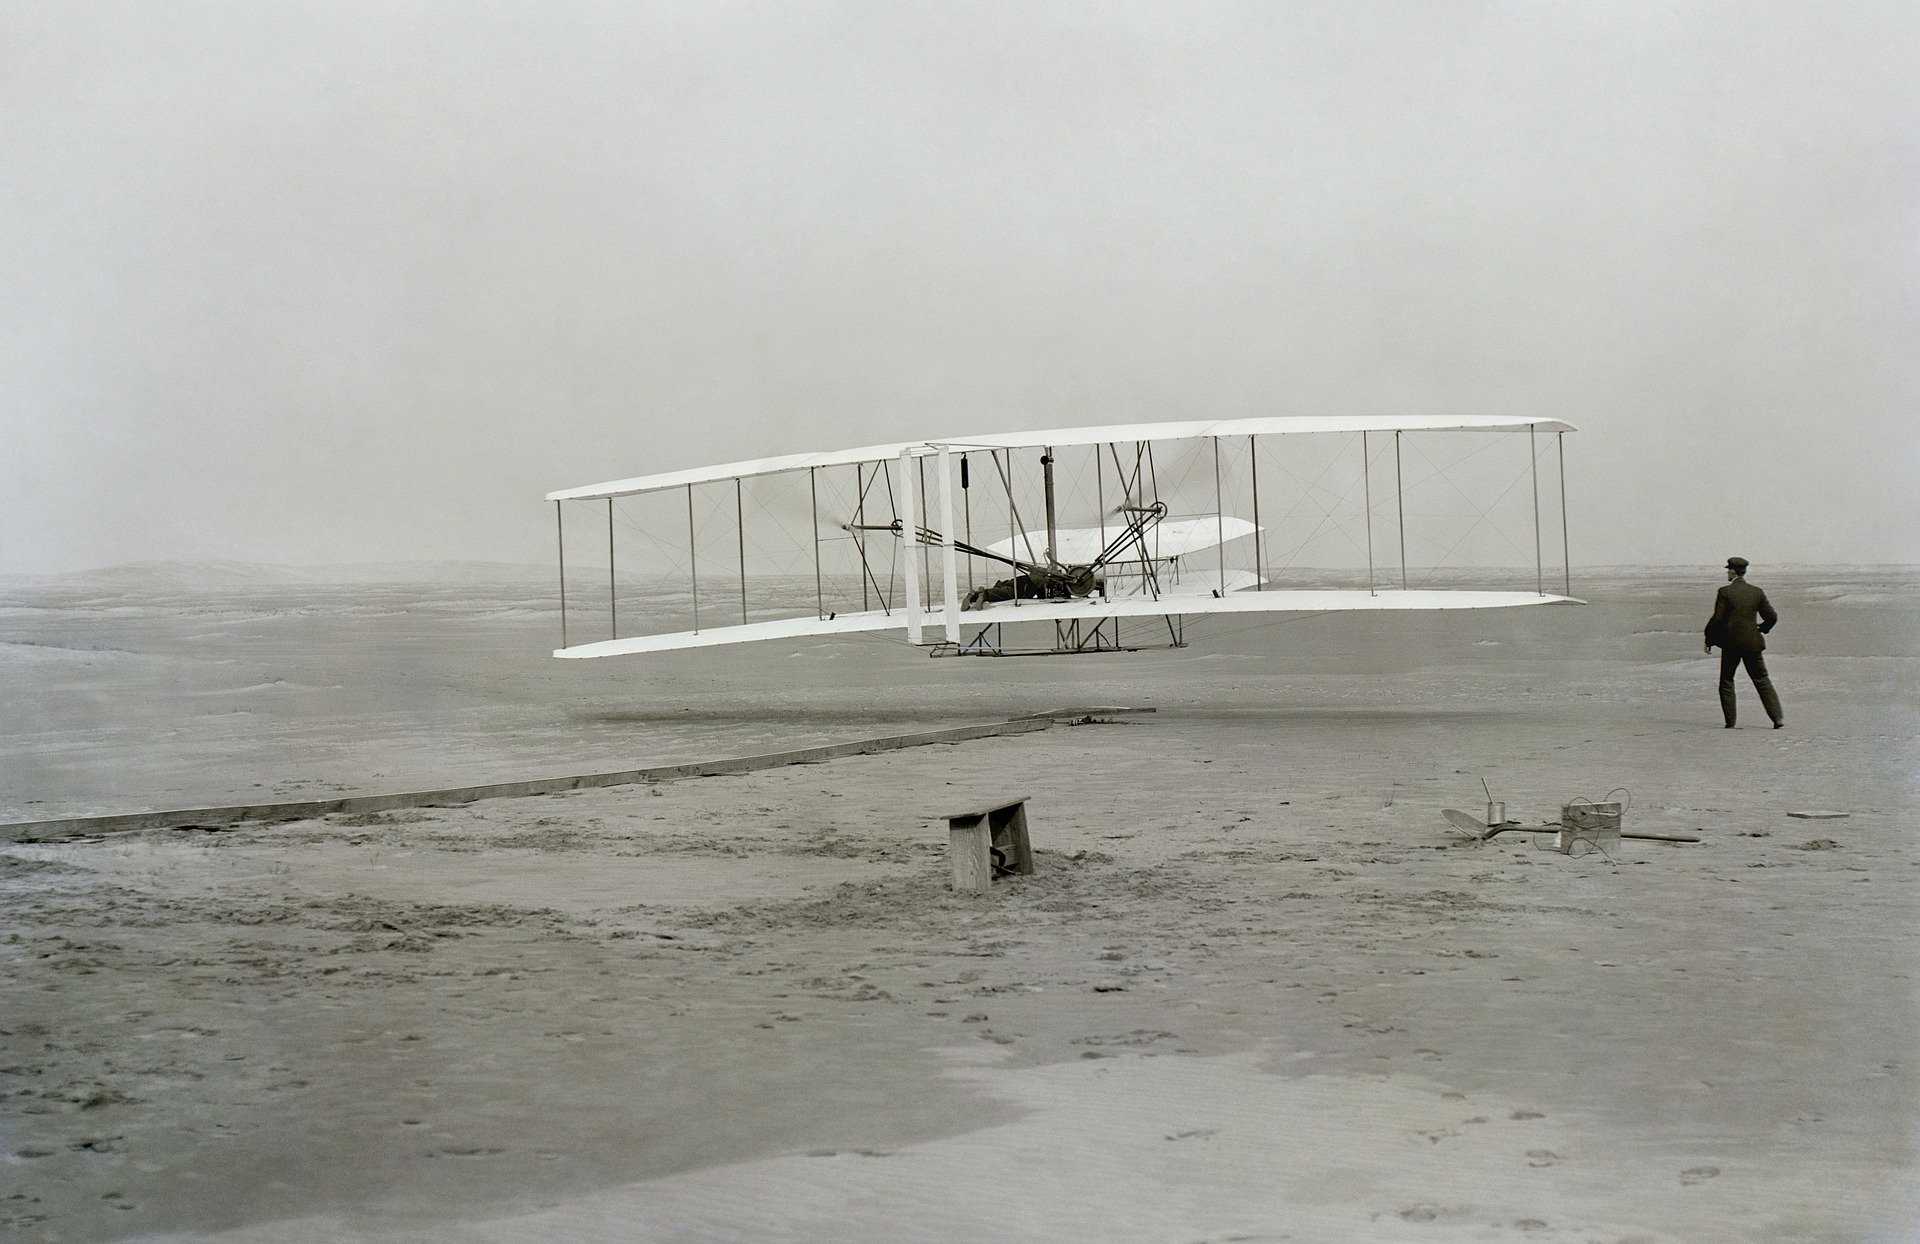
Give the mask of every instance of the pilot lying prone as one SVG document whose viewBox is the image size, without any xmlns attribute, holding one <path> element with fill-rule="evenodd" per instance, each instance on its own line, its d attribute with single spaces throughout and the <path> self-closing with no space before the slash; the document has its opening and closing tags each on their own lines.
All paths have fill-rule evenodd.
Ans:
<svg viewBox="0 0 1920 1244">
<path fill-rule="evenodd" d="M 969 592 L 962 603 L 962 610 L 978 610 L 989 604 L 1015 600 L 1026 600 L 1061 600 L 1087 596 L 1097 592 L 1104 594 L 1104 578 L 1095 574 L 1091 567 L 1067 567 L 1055 572 L 1026 571 L 1017 576 L 986 586 L 977 587 Z"/>
</svg>

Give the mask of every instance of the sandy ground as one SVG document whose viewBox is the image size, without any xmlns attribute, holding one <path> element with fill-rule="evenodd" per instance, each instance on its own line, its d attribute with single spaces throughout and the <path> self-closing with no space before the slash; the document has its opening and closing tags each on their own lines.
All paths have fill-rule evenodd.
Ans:
<svg viewBox="0 0 1920 1244">
<path fill-rule="evenodd" d="M 235 1230 L 238 1238 L 1239 1238 L 1900 1239 L 1915 1221 L 1914 847 L 1909 804 L 1817 722 L 1797 733 L 1602 726 L 1560 742 L 1542 718 L 1318 712 L 1088 727 L 722 779 L 222 833 L 182 832 L 9 850 L 9 1224 L 34 1239 Z M 1633 824 L 1705 835 L 1700 847 L 1624 844 L 1614 861 L 1541 852 L 1526 838 L 1463 846 L 1436 814 L 1478 788 L 1466 739 L 1500 739 L 1503 764 L 1532 776 L 1508 798 L 1529 819 L 1622 773 L 1637 777 Z M 1031 791 L 1041 871 L 978 900 L 946 892 L 940 828 L 921 813 L 1009 787 Z M 1800 822 L 1784 811 L 1838 803 L 1847 820 Z"/>
<path fill-rule="evenodd" d="M 1450 664 L 1373 677 L 1301 672 L 1201 707 L 1166 689 L 1152 717 L 723 778 L 218 832 L 178 831 L 0 848 L 0 1229 L 29 1240 L 1030 1239 L 1145 1240 L 1900 1240 L 1920 1238 L 1920 1067 L 1913 683 L 1902 653 L 1776 654 L 1791 729 L 1720 731 L 1703 661 L 1614 650 L 1555 667 Z M 1567 799 L 1631 787 L 1630 828 L 1702 834 L 1697 847 L 1628 842 L 1612 857 L 1556 855 L 1520 835 L 1472 845 L 1446 829 L 1441 807 L 1478 807 L 1483 773 L 1519 819 L 1549 819 Z M 940 811 L 1005 791 L 1029 794 L 1039 871 L 975 899 L 948 892 Z"/>
</svg>

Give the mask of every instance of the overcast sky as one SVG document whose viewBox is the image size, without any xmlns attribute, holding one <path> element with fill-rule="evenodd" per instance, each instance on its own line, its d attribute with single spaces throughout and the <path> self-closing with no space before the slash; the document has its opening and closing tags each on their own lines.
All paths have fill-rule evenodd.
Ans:
<svg viewBox="0 0 1920 1244">
<path fill-rule="evenodd" d="M 1920 10 L 1912 4 L 959 4 L 179 3 L 0 3 L 0 572 L 60 571 L 136 560 L 229 558 L 296 563 L 455 557 L 539 562 L 552 554 L 547 489 L 705 462 L 893 439 L 1136 419 L 1320 413 L 1534 413 L 1566 419 L 1575 562 L 1914 562 L 1920 533 Z"/>
</svg>

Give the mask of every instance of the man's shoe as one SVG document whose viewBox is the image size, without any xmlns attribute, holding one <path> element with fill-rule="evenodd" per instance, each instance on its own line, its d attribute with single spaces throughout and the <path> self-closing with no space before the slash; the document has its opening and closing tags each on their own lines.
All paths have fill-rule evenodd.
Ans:
<svg viewBox="0 0 1920 1244">
<path fill-rule="evenodd" d="M 1771 727 L 1776 730 L 1785 728 L 1785 721 L 1775 721 Z"/>
<path fill-rule="evenodd" d="M 1723 728 L 1728 729 L 1735 729 L 1738 727 L 1733 723 L 1725 723 Z"/>
</svg>

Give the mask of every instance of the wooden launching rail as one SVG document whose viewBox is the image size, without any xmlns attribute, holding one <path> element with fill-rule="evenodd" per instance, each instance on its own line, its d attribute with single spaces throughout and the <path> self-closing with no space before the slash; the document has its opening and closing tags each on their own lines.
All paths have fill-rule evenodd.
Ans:
<svg viewBox="0 0 1920 1244">
<path fill-rule="evenodd" d="M 222 826 L 241 823 L 303 820 L 333 814 L 369 813 L 403 808 L 459 805 L 485 799 L 546 795 L 573 790 L 733 774 L 928 745 L 945 744 L 1045 730 L 1056 721 L 1112 712 L 1141 711 L 1122 709 L 1070 709 L 995 722 L 816 746 L 755 756 L 654 766 L 645 768 L 428 790 L 261 804 L 193 808 L 65 818 L 0 824 L 0 842 L 26 842 L 156 829 Z"/>
</svg>

